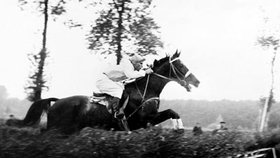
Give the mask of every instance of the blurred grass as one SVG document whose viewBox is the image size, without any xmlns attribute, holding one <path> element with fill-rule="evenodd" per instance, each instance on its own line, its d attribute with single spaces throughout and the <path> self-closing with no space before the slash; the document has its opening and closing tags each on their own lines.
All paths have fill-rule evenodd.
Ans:
<svg viewBox="0 0 280 158">
<path fill-rule="evenodd" d="M 23 128 L 9 127 L 2 125 L 0 127 L 0 158 L 16 158 L 20 157 L 31 158 L 44 158 L 48 157 L 57 158 L 103 158 L 114 158 L 118 157 L 123 158 L 140 158 L 144 157 L 151 158 L 161 157 L 176 158 L 180 157 L 195 158 L 209 158 L 230 157 L 258 147 L 265 147 L 265 140 L 275 141 L 274 145 L 279 152 L 280 146 L 280 134 L 279 130 L 271 133 L 261 135 L 249 132 L 227 131 L 219 134 L 213 135 L 209 132 L 205 132 L 199 136 L 193 136 L 192 132 L 186 129 L 184 133 L 179 133 L 173 130 L 158 127 L 154 127 L 147 129 L 142 129 L 134 131 L 130 133 L 122 131 L 106 131 L 98 129 L 89 128 L 85 128 L 79 133 L 70 136 L 58 135 L 55 131 L 51 131 L 41 134 L 40 129 L 28 128 Z"/>
</svg>

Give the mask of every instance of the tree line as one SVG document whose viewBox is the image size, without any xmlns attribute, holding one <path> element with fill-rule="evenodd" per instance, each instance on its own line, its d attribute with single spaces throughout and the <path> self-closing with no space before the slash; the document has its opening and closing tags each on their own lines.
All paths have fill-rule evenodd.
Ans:
<svg viewBox="0 0 280 158">
<path fill-rule="evenodd" d="M 208 128 L 211 124 L 216 123 L 218 124 L 220 122 L 216 122 L 218 117 L 221 116 L 226 123 L 229 128 L 234 129 L 239 129 L 258 130 L 260 123 L 260 113 L 263 105 L 262 101 L 257 101 L 248 100 L 240 101 L 222 100 L 218 101 L 196 100 L 162 100 L 160 104 L 160 109 L 166 109 L 170 108 L 179 113 L 186 127 L 193 127 L 196 123 L 200 123 L 203 128 Z M 268 122 L 268 129 L 280 128 L 280 103 L 278 102 L 272 107 L 270 116 Z M 169 126 L 168 121 L 163 125 Z"/>
<path fill-rule="evenodd" d="M 188 127 L 193 127 L 196 123 L 200 123 L 203 128 L 211 128 L 210 125 L 214 123 L 218 124 L 218 118 L 220 117 L 226 122 L 227 126 L 231 129 L 257 130 L 260 125 L 260 114 L 263 104 L 263 100 L 260 101 L 256 100 L 233 101 L 229 100 L 212 101 L 202 100 L 161 100 L 159 110 L 172 109 L 178 113 L 182 119 L 185 126 Z M 6 88 L 4 86 L 0 86 L 0 118 L 8 118 L 12 114 L 19 118 L 23 118 L 26 114 L 32 102 L 26 100 L 22 100 L 15 98 L 9 98 Z M 280 103 L 276 102 L 274 106 L 272 107 L 270 116 L 268 122 L 268 129 L 280 128 Z M 171 122 L 166 120 L 162 125 L 166 127 L 171 127 Z"/>
</svg>

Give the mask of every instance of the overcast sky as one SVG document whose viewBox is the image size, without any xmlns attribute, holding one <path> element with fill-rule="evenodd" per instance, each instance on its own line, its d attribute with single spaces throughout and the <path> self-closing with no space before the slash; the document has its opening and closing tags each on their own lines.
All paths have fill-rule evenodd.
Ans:
<svg viewBox="0 0 280 158">
<path fill-rule="evenodd" d="M 266 96 L 270 81 L 269 67 L 270 57 L 269 50 L 264 50 L 256 45 L 257 37 L 266 34 L 273 33 L 277 28 L 276 20 L 280 21 L 280 1 L 276 0 L 183 0 L 155 0 L 156 7 L 154 9 L 153 13 L 157 23 L 161 26 L 162 38 L 165 44 L 165 48 L 164 52 L 171 53 L 177 49 L 182 51 L 181 59 L 201 81 L 200 87 L 188 93 L 176 83 L 171 83 L 167 85 L 160 97 L 167 99 L 199 99 L 216 100 L 225 99 L 238 100 L 251 99 L 256 100 L 263 96 Z M 44 93 L 42 97 L 65 97 L 78 94 L 91 95 L 93 90 L 96 90 L 94 83 L 100 62 L 100 58 L 90 53 L 86 48 L 83 31 L 78 29 L 69 29 L 58 22 L 51 21 L 49 25 L 48 44 L 50 55 L 49 63 L 47 68 L 50 90 Z M 0 85 L 4 85 L 7 89 L 10 97 L 15 97 L 24 98 L 25 96 L 23 88 L 30 70 L 27 57 L 27 53 L 35 52 L 39 50 L 41 38 L 41 33 L 38 27 L 41 23 L 36 16 L 27 11 L 20 11 L 17 5 L 17 0 L 0 1 L 0 71 L 1 75 L 0 80 Z M 82 9 L 77 8 L 75 16 L 86 16 L 87 12 Z M 276 89 L 276 99 L 280 96 L 279 88 Z M 279 85 L 280 73 L 276 79 L 276 85 Z M 279 61 L 277 60 L 277 66 L 279 69 Z M 265 19 L 268 20 L 265 24 Z"/>
</svg>

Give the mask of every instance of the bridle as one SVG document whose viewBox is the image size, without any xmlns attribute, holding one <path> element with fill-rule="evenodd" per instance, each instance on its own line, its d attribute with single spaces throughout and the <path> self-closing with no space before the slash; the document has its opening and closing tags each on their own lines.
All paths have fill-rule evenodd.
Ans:
<svg viewBox="0 0 280 158">
<path fill-rule="evenodd" d="M 173 62 L 179 60 L 179 58 L 174 58 L 176 59 L 169 59 L 170 66 L 169 73 L 169 77 L 164 76 L 155 72 L 151 73 L 161 78 L 171 81 L 173 81 L 173 79 L 171 79 L 171 74 L 172 72 L 175 74 L 177 81 L 178 79 L 181 85 L 186 85 L 187 83 L 183 79 L 191 74 L 189 70 L 188 71 L 185 76 L 182 72 L 179 71 L 177 67 L 173 65 Z M 147 78 L 146 84 L 145 87 L 143 94 L 140 91 L 138 87 L 136 82 L 135 82 L 138 92 L 142 98 L 141 103 L 141 105 L 129 115 L 126 119 L 128 119 L 133 115 L 141 108 L 143 109 L 146 102 L 153 100 L 159 100 L 159 97 L 153 97 L 146 100 L 145 101 L 145 97 L 149 82 L 150 78 L 150 73 Z M 178 76 L 180 75 L 182 78 L 182 79 Z"/>
<path fill-rule="evenodd" d="M 189 70 L 187 72 L 185 75 L 181 72 L 179 71 L 177 67 L 173 65 L 173 61 L 174 62 L 178 60 L 180 59 L 178 58 L 174 58 L 176 59 L 169 59 L 170 67 L 169 73 L 169 77 L 166 77 L 157 73 L 154 72 L 153 74 L 157 76 L 165 79 L 171 81 L 173 81 L 173 79 L 171 79 L 171 73 L 173 72 L 175 74 L 176 78 L 180 83 L 181 85 L 182 83 L 186 84 L 184 80 L 185 78 L 186 77 L 190 75 L 191 74 Z"/>
<path fill-rule="evenodd" d="M 184 79 L 191 74 L 189 70 L 188 71 L 185 76 L 182 72 L 179 71 L 177 67 L 173 65 L 173 62 L 179 60 L 179 58 L 176 58 L 172 60 L 170 58 L 169 60 L 170 66 L 169 73 L 169 77 L 164 76 L 155 72 L 151 73 L 161 78 L 171 81 L 173 81 L 173 79 L 171 79 L 171 73 L 173 72 L 175 74 L 176 78 L 182 86 L 186 85 L 186 83 Z M 150 77 L 150 73 L 147 78 L 147 79 L 145 87 L 143 94 L 140 91 L 138 87 L 136 82 L 135 81 L 137 89 L 139 93 L 142 98 L 142 102 L 141 100 L 142 103 L 145 99 L 146 92 L 147 90 Z M 181 77 L 183 78 L 180 78 Z"/>
</svg>

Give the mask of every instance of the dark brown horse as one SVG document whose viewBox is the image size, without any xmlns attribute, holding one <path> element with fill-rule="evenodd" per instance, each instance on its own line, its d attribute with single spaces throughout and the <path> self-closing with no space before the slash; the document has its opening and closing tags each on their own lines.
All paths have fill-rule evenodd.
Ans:
<svg viewBox="0 0 280 158">
<path fill-rule="evenodd" d="M 178 113 L 170 109 L 159 112 L 158 110 L 159 106 L 159 96 L 166 84 L 171 81 L 175 81 L 184 87 L 189 91 L 190 89 L 190 84 L 198 88 L 199 82 L 193 74 L 189 73 L 189 69 L 185 66 L 179 58 L 180 53 L 176 52 L 173 56 L 167 56 L 159 60 L 155 60 L 152 69 L 155 72 L 126 85 L 120 104 L 122 104 L 129 98 L 126 108 L 124 110 L 129 129 L 133 130 L 141 128 L 145 128 L 147 124 L 156 125 L 168 119 L 172 118 L 176 128 L 183 128 L 182 122 Z M 91 103 L 89 96 L 73 96 L 58 100 L 49 109 L 47 117 L 47 130 L 53 129 L 57 129 L 64 133 L 69 134 L 80 130 L 85 127 L 96 127 L 106 129 L 124 130 L 117 119 L 116 119 L 110 114 L 105 106 L 97 103 Z"/>
</svg>

